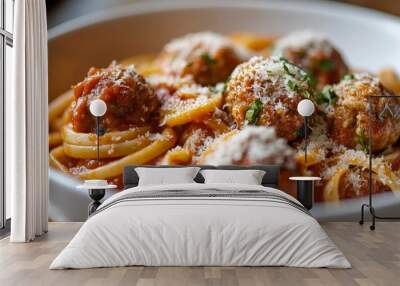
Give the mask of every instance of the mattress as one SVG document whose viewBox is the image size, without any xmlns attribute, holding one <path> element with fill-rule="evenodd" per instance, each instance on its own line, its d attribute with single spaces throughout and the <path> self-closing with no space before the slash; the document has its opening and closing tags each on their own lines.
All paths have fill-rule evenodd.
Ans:
<svg viewBox="0 0 400 286">
<path fill-rule="evenodd" d="M 99 208 L 84 224 L 72 240 L 51 264 L 50 269 L 113 267 L 138 265 L 151 266 L 277 266 L 351 268 L 350 264 L 343 254 L 330 239 L 319 224 L 297 200 L 277 189 L 255 185 L 225 184 L 191 184 L 140 186 L 125 190 L 106 200 Z"/>
</svg>

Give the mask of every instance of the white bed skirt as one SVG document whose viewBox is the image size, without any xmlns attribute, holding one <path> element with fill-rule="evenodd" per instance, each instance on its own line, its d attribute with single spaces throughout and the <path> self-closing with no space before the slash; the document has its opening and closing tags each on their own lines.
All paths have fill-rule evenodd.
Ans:
<svg viewBox="0 0 400 286">
<path fill-rule="evenodd" d="M 204 190 L 204 184 L 184 184 L 186 185 L 138 187 L 124 191 L 108 199 L 102 206 L 104 210 L 88 219 L 70 243 L 53 262 L 50 269 L 105 267 L 136 265 L 155 266 L 280 266 L 350 268 L 350 264 L 313 217 L 287 204 L 255 199 L 211 198 L 157 199 L 122 201 L 107 208 L 103 207 L 132 192 L 151 190 Z M 263 190 L 284 196 L 290 197 L 279 190 L 259 186 L 214 184 L 206 187 L 218 189 Z"/>
</svg>

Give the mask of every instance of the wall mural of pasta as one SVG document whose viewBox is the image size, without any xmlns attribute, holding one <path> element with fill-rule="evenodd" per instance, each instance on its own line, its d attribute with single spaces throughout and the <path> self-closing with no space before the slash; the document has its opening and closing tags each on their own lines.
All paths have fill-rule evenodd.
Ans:
<svg viewBox="0 0 400 286">
<path fill-rule="evenodd" d="M 320 34 L 308 31 L 301 31 L 279 37 L 237 33 L 225 36 L 211 32 L 201 32 L 170 40 L 158 54 L 142 54 L 102 67 L 92 67 L 84 78 L 49 103 L 49 142 L 51 167 L 81 179 L 107 179 L 122 187 L 122 172 L 125 165 L 140 164 L 194 165 L 198 164 L 225 165 L 279 164 L 283 165 L 282 190 L 295 195 L 294 188 L 287 179 L 291 174 L 308 174 L 323 177 L 316 185 L 316 200 L 320 202 L 339 202 L 367 195 L 368 191 L 368 132 L 368 96 L 400 94 L 400 80 L 393 70 L 388 69 L 372 74 L 347 65 L 345 59 L 332 43 Z M 374 160 L 372 188 L 374 192 L 399 192 L 400 149 L 397 144 L 400 136 L 400 118 L 395 116 L 371 121 Z M 89 110 L 89 103 L 98 97 L 107 103 L 107 111 L 101 123 L 107 132 L 100 139 L 100 162 L 96 161 L 97 151 L 96 146 L 95 121 Z M 317 111 L 311 118 L 307 167 L 304 161 L 304 136 L 303 119 L 297 112 L 297 104 L 304 98 L 312 99 Z M 384 108 L 384 99 L 375 99 L 373 114 Z"/>
</svg>

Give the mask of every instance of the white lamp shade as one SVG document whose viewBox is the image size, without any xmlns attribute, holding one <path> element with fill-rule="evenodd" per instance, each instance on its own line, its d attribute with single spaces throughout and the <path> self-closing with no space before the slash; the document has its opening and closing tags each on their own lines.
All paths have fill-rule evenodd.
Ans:
<svg viewBox="0 0 400 286">
<path fill-rule="evenodd" d="M 304 99 L 300 101 L 297 107 L 297 109 L 298 113 L 304 117 L 309 116 L 310 116 L 314 113 L 315 109 L 315 107 L 312 101 L 308 99 Z"/>
<path fill-rule="evenodd" d="M 107 111 L 107 107 L 106 103 L 103 100 L 99 99 L 95 99 L 97 100 L 93 100 L 90 104 L 90 111 L 93 116 L 99 117 L 103 116 L 106 112 Z"/>
</svg>

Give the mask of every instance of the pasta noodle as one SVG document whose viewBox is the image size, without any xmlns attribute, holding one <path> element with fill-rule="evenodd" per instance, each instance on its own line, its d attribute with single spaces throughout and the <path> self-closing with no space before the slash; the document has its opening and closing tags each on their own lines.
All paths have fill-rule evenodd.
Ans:
<svg viewBox="0 0 400 286">
<path fill-rule="evenodd" d="M 175 148 L 169 151 L 168 152 L 162 160 L 162 163 L 168 165 L 185 165 L 190 163 L 192 159 L 192 154 L 189 150 L 179 147 L 181 148 Z"/>
<path fill-rule="evenodd" d="M 318 154 L 317 154 L 313 151 L 308 151 L 307 156 L 307 162 L 306 164 L 305 159 L 304 152 L 299 152 L 296 157 L 296 161 L 303 166 L 308 167 L 312 166 L 319 163 L 320 161 L 318 158 Z"/>
<path fill-rule="evenodd" d="M 398 95 L 400 95 L 400 79 L 393 69 L 384 69 L 380 71 L 378 75 L 383 85 L 394 92 Z"/>
<path fill-rule="evenodd" d="M 270 52 L 270 49 L 275 41 L 277 37 L 273 36 L 268 37 L 247 33 L 234 33 L 229 36 L 234 42 L 238 43 L 251 50 L 257 51 L 259 52 L 264 56 L 269 56 Z"/>
<path fill-rule="evenodd" d="M 342 169 L 338 169 L 338 170 L 334 175 L 328 182 L 325 187 L 323 192 L 324 200 L 325 201 L 334 202 L 338 202 L 339 200 L 339 187 L 340 181 L 342 177 L 346 172 L 349 168 L 340 168 Z"/>
<path fill-rule="evenodd" d="M 99 158 L 116 158 L 124 156 L 130 154 L 139 150 L 150 144 L 151 140 L 146 136 L 140 136 L 140 137 L 130 140 L 119 143 L 109 144 L 103 144 L 99 146 Z M 67 143 L 64 143 L 64 150 L 65 154 L 73 158 L 91 159 L 96 158 L 97 154 L 97 147 L 95 146 L 75 145 Z"/>
<path fill-rule="evenodd" d="M 127 66 L 131 64 L 133 64 L 141 74 L 145 76 L 149 76 L 153 74 L 157 74 L 161 73 L 161 70 L 154 62 L 156 55 L 150 54 L 144 54 L 146 55 L 141 55 L 135 56 L 125 60 L 121 61 L 121 65 Z"/>
<path fill-rule="evenodd" d="M 133 128 L 123 131 L 114 131 L 106 133 L 99 138 L 100 144 L 112 144 L 119 143 L 137 138 L 139 136 L 144 134 L 150 130 L 150 126 L 145 126 L 143 127 L 139 127 Z M 97 142 L 96 134 L 92 133 L 82 133 L 76 132 L 72 129 L 71 124 L 63 126 L 62 133 L 62 138 L 65 143 L 76 145 L 87 146 L 96 146 Z"/>
<path fill-rule="evenodd" d="M 269 37 L 247 33 L 234 33 L 230 35 L 230 37 L 233 41 L 237 42 L 250 49 L 250 50 L 254 50 L 256 51 L 264 49 L 269 47 L 273 44 L 276 39 L 277 38 L 273 36 Z"/>
<path fill-rule="evenodd" d="M 54 100 L 49 104 L 49 111 L 48 116 L 49 122 L 52 122 L 56 120 L 60 115 L 64 113 L 64 112 L 71 103 L 73 100 L 73 92 L 74 91 L 70 90 L 65 93 L 61 95 Z"/>
<path fill-rule="evenodd" d="M 208 118 L 203 121 L 205 125 L 206 126 L 212 130 L 216 134 L 221 134 L 225 133 L 229 131 L 229 126 L 222 121 L 214 118 Z"/>
<path fill-rule="evenodd" d="M 68 172 L 68 168 L 60 161 L 64 156 L 65 159 L 65 155 L 63 146 L 59 146 L 50 151 L 49 158 L 49 165 L 59 170 L 64 172 Z"/>
<path fill-rule="evenodd" d="M 183 101 L 174 102 L 174 100 L 171 100 L 162 111 L 163 117 L 164 118 L 161 125 L 167 125 L 171 127 L 179 125 L 182 125 L 200 118 L 212 112 L 217 108 L 221 107 L 222 103 L 222 94 L 218 94 L 208 98 L 204 96 L 200 96 L 195 99 L 191 99 Z"/>
<path fill-rule="evenodd" d="M 58 132 L 52 132 L 54 133 L 50 133 L 48 137 L 49 143 L 49 148 L 51 149 L 58 146 L 62 144 L 63 141 L 62 138 L 61 134 Z"/>
<path fill-rule="evenodd" d="M 156 158 L 166 152 L 175 145 L 177 139 L 176 134 L 171 128 L 166 128 L 163 132 L 161 137 L 146 147 L 121 159 L 111 162 L 111 163 L 101 167 L 81 173 L 79 178 L 86 179 L 105 179 L 113 177 L 118 175 L 122 173 L 125 166 L 132 165 L 144 164 Z"/>
<path fill-rule="evenodd" d="M 50 120 L 49 126 L 51 131 L 55 132 L 59 132 L 61 129 L 63 125 L 63 119 L 61 118 L 57 118 L 55 119 L 51 121 Z"/>
</svg>

